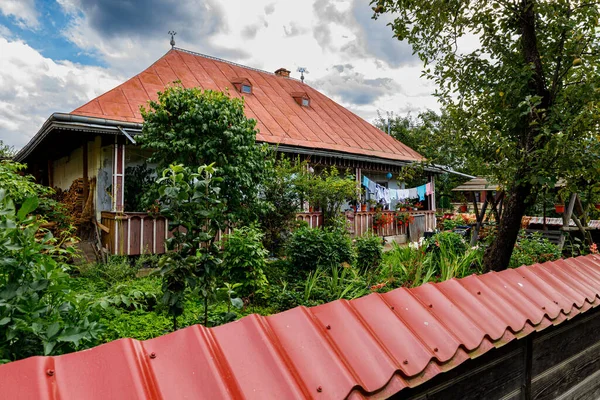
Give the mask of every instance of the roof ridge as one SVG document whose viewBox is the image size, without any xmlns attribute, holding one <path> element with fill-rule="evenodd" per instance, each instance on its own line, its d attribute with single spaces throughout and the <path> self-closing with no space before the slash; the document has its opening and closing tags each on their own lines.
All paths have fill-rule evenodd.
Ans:
<svg viewBox="0 0 600 400">
<path fill-rule="evenodd" d="M 279 76 L 272 72 L 249 66 L 238 63 L 213 56 L 193 51 L 177 47 L 173 47 L 172 49 L 177 51 L 181 51 L 193 55 L 198 56 L 217 61 L 222 62 L 239 67 L 275 76 Z M 304 83 L 299 79 L 287 76 L 286 79 L 290 79 L 299 82 Z"/>
</svg>

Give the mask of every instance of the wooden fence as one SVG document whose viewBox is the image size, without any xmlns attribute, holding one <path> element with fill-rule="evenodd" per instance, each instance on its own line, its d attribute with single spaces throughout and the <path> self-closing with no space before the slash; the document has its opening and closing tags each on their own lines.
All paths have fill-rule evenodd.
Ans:
<svg viewBox="0 0 600 400">
<path fill-rule="evenodd" d="M 113 255 L 122 255 L 161 254 L 165 252 L 165 241 L 171 234 L 168 229 L 168 222 L 165 217 L 136 212 L 101 212 L 102 245 Z M 391 236 L 407 234 L 406 227 L 397 225 L 394 220 L 374 232 L 373 227 L 373 220 L 376 212 L 350 212 L 345 214 L 349 224 L 349 229 L 352 236 L 361 236 L 370 231 L 380 236 Z M 411 240 L 417 240 L 421 237 L 424 231 L 431 231 L 435 229 L 436 221 L 434 211 L 409 211 L 416 221 L 409 227 Z M 307 222 L 310 227 L 320 227 L 323 223 L 323 218 L 321 212 L 298 213 L 296 219 Z M 383 213 L 394 215 L 393 211 L 383 211 Z M 226 234 L 231 233 L 228 228 Z M 217 237 L 221 237 L 221 231 Z"/>
</svg>

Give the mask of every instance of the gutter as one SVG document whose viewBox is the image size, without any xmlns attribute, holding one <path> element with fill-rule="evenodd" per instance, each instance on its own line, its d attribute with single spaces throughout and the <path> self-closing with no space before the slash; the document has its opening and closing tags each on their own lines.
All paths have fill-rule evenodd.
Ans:
<svg viewBox="0 0 600 400">
<path fill-rule="evenodd" d="M 53 113 L 44 123 L 37 133 L 14 157 L 14 161 L 21 162 L 26 159 L 41 142 L 55 129 L 60 128 L 72 130 L 81 130 L 89 132 L 93 132 L 115 134 L 123 134 L 135 143 L 135 141 L 132 136 L 141 133 L 142 124 L 138 123 L 120 121 L 101 118 L 76 115 L 63 113 Z"/>
</svg>

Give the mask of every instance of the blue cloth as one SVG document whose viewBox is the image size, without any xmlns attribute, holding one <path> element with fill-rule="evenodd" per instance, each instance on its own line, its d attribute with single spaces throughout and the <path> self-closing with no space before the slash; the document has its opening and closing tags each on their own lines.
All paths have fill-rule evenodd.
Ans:
<svg viewBox="0 0 600 400">
<path fill-rule="evenodd" d="M 366 176 L 362 176 L 362 185 L 366 187 L 369 187 L 369 180 Z"/>
<path fill-rule="evenodd" d="M 417 193 L 420 201 L 426 200 L 425 199 L 426 189 L 426 185 L 422 185 L 417 187 Z"/>
</svg>

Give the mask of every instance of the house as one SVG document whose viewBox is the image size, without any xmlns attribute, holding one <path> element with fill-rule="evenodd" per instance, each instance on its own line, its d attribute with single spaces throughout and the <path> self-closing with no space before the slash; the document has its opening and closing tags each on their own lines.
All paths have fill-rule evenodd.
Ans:
<svg viewBox="0 0 600 400">
<path fill-rule="evenodd" d="M 174 81 L 180 81 L 183 86 L 223 91 L 228 90 L 232 97 L 245 96 L 245 114 L 257 121 L 257 141 L 277 146 L 278 151 L 305 158 L 313 165 L 332 165 L 351 170 L 360 183 L 363 176 L 383 187 L 398 189 L 403 184 L 393 179 L 403 166 L 424 160 L 421 155 L 301 81 L 291 77 L 288 70 L 281 68 L 272 73 L 174 47 L 152 65 L 139 74 L 69 113 L 53 113 L 32 139 L 16 156 L 16 160 L 27 163 L 32 174 L 40 183 L 63 190 L 79 189 L 80 203 L 103 231 L 103 242 L 114 254 L 139 254 L 146 251 L 158 253 L 164 251 L 164 237 L 168 234 L 164 219 L 151 217 L 139 210 L 128 210 L 124 197 L 128 168 L 141 164 L 150 154 L 136 145 L 135 136 L 141 132 L 143 121 L 139 108 L 158 97 L 157 93 Z M 430 192 L 426 199 L 419 230 L 432 229 L 435 225 L 435 207 L 434 174 L 441 172 L 441 168 L 431 167 L 426 169 Z M 360 234 L 372 226 L 372 213 L 356 213 L 355 232 Z M 315 212 L 298 216 L 314 225 L 319 223 L 319 217 Z M 397 227 L 388 227 L 381 235 L 399 233 Z"/>
</svg>

